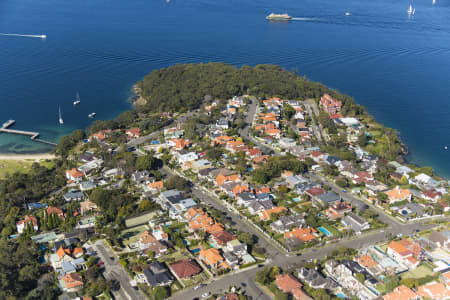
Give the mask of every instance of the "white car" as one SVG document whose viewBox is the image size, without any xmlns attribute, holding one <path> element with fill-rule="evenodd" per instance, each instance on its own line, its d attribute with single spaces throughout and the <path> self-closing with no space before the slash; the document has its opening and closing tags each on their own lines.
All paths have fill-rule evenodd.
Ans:
<svg viewBox="0 0 450 300">
<path fill-rule="evenodd" d="M 193 290 L 196 290 L 200 288 L 200 285 L 198 285 L 194 287 Z"/>
<path fill-rule="evenodd" d="M 201 295 L 202 298 L 206 298 L 211 294 L 208 292 L 205 293 Z"/>
</svg>

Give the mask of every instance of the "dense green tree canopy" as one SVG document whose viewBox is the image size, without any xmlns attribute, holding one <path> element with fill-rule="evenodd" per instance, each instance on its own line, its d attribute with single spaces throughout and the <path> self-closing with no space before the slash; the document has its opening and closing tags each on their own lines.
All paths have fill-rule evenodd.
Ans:
<svg viewBox="0 0 450 300">
<path fill-rule="evenodd" d="M 260 97 L 267 97 L 276 96 L 293 99 L 317 98 L 325 93 L 329 93 L 333 96 L 338 96 L 337 92 L 329 89 L 321 83 L 312 82 L 278 66 L 272 65 L 242 66 L 240 69 L 223 63 L 210 63 L 206 64 L 185 64 L 172 66 L 167 68 L 153 71 L 137 84 L 147 103 L 140 109 L 148 111 L 160 111 L 185 112 L 199 107 L 204 100 L 206 95 L 211 95 L 210 99 L 215 98 L 226 99 L 236 95 L 250 94 Z M 344 95 L 339 95 L 339 99 L 343 101 L 346 112 L 360 112 L 364 110 L 349 97 Z"/>
</svg>

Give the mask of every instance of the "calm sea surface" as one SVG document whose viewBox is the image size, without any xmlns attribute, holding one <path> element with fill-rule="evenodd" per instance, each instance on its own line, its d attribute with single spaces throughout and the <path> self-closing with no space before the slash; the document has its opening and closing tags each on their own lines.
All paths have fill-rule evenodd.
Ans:
<svg viewBox="0 0 450 300">
<path fill-rule="evenodd" d="M 91 112 L 96 112 L 99 119 L 112 118 L 131 106 L 128 100 L 134 83 L 152 70 L 178 63 L 222 61 L 236 65 L 265 63 L 278 64 L 289 69 L 297 68 L 300 74 L 351 95 L 381 122 L 398 130 L 410 149 L 409 162 L 432 166 L 442 175 L 450 176 L 450 151 L 444 151 L 443 147 L 450 144 L 450 2 L 438 0 L 434 7 L 431 0 L 415 0 L 416 16 L 409 19 L 406 12 L 409 5 L 407 0 L 343 1 L 321 0 L 222 0 L 165 1 L 145 0 L 120 1 L 116 0 L 2 0 L 0 4 L 0 33 L 47 34 L 47 39 L 24 37 L 0 36 L 0 124 L 12 117 L 17 123 L 14 128 L 41 132 L 43 138 L 54 141 L 77 128 L 85 128 L 91 120 L 86 116 Z M 0 134 L 0 153 L 30 153 L 48 150 L 47 146 L 30 141 L 25 137 Z M 269 23 L 264 17 L 271 12 L 286 13 L 301 19 L 287 23 Z M 71 105 L 78 90 L 82 104 L 75 108 Z M 62 127 L 58 123 L 58 105 L 60 105 L 65 123 Z M 346 9 L 351 12 L 352 16 L 345 16 Z"/>
</svg>

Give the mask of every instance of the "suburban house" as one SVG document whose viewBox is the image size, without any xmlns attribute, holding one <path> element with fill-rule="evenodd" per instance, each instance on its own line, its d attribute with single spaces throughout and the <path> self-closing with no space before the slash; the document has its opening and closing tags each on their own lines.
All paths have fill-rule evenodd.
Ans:
<svg viewBox="0 0 450 300">
<path fill-rule="evenodd" d="M 74 168 L 70 170 L 66 170 L 66 177 L 69 181 L 73 181 L 77 182 L 81 181 L 84 175 L 84 174 L 77 169 L 75 168 Z"/>
<path fill-rule="evenodd" d="M 83 280 L 81 276 L 77 273 L 70 273 L 63 276 L 60 281 L 60 285 L 63 291 L 68 292 L 75 292 L 79 290 L 83 287 Z"/>
<path fill-rule="evenodd" d="M 224 249 L 224 251 L 228 252 L 232 252 L 234 254 L 239 257 L 241 257 L 246 254 L 247 254 L 247 246 L 246 244 L 241 242 L 237 239 L 234 239 L 234 240 L 229 241 Z"/>
<path fill-rule="evenodd" d="M 157 261 L 150 264 L 149 268 L 145 269 L 143 274 L 136 275 L 136 281 L 146 283 L 152 287 L 161 286 L 168 286 L 173 282 L 173 278 L 169 272 L 162 264 Z"/>
<path fill-rule="evenodd" d="M 140 137 L 140 129 L 138 128 L 130 128 L 132 129 L 127 129 L 125 133 L 126 133 L 127 137 L 130 139 L 132 139 Z"/>
<path fill-rule="evenodd" d="M 439 201 L 442 195 L 442 193 L 435 190 L 433 189 L 429 189 L 431 190 L 427 190 L 423 191 L 422 196 L 424 199 L 435 202 L 435 203 Z"/>
<path fill-rule="evenodd" d="M 409 202 L 411 202 L 412 196 L 411 191 L 408 189 L 403 189 L 398 186 L 394 187 L 396 188 L 390 190 L 384 193 L 388 196 L 388 203 L 390 204 L 407 200 Z"/>
<path fill-rule="evenodd" d="M 338 118 L 343 117 L 338 113 L 341 111 L 342 107 L 342 102 L 337 100 L 333 98 L 328 94 L 324 94 L 321 98 L 319 104 L 320 107 L 332 117 L 336 118 L 337 116 Z"/>
<path fill-rule="evenodd" d="M 224 259 L 220 254 L 219 250 L 218 250 L 214 248 L 210 248 L 206 250 L 201 250 L 199 254 L 199 257 L 205 264 L 213 269 L 217 270 L 221 268 L 229 269 L 229 265 L 226 263 Z"/>
<path fill-rule="evenodd" d="M 155 257 L 158 257 L 167 252 L 168 249 L 167 246 L 162 243 L 155 238 L 150 231 L 147 230 L 142 233 L 137 245 L 138 248 L 145 251 L 150 251 L 154 253 Z"/>
<path fill-rule="evenodd" d="M 301 289 L 303 286 L 293 275 L 289 274 L 280 274 L 276 276 L 275 280 L 275 284 L 279 290 L 283 291 L 285 293 L 292 294 L 293 298 L 295 299 L 302 300 L 311 299 L 310 297 L 306 295 L 304 291 Z"/>
<path fill-rule="evenodd" d="M 183 216 L 182 216 L 184 212 L 191 208 L 196 206 L 198 204 L 191 198 L 186 198 L 180 191 L 176 190 L 165 191 L 160 193 L 159 197 L 158 202 L 164 209 L 169 210 L 170 217 L 182 220 Z"/>
<path fill-rule="evenodd" d="M 44 219 L 45 219 L 49 216 L 54 215 L 58 217 L 59 219 L 64 220 L 65 218 L 64 212 L 60 209 L 56 207 L 50 206 L 46 208 L 44 212 Z"/>
<path fill-rule="evenodd" d="M 178 278 L 182 279 L 189 278 L 201 272 L 201 269 L 195 261 L 186 259 L 187 260 L 183 260 L 170 264 L 169 266 L 172 271 L 176 276 Z"/>
<path fill-rule="evenodd" d="M 27 226 L 31 226 L 35 232 L 39 230 L 37 218 L 34 216 L 26 215 L 23 220 L 21 220 L 16 223 L 16 227 L 19 234 L 22 234 L 24 230 Z"/>
<path fill-rule="evenodd" d="M 413 252 L 406 247 L 403 243 L 396 241 L 391 241 L 387 249 L 387 254 L 393 258 L 393 259 L 402 264 L 410 268 L 412 268 L 417 267 L 420 262 L 419 260 L 414 257 Z"/>
<path fill-rule="evenodd" d="M 265 221 L 270 219 L 272 214 L 279 214 L 282 212 L 286 211 L 288 210 L 284 207 L 273 207 L 273 208 L 266 210 L 263 211 L 259 213 L 259 216 L 261 220 L 265 220 Z"/>
<path fill-rule="evenodd" d="M 332 220 L 333 220 L 344 217 L 345 214 L 352 212 L 352 205 L 344 201 L 338 201 L 333 203 L 327 208 L 326 213 L 327 217 Z"/>
<path fill-rule="evenodd" d="M 359 233 L 370 228 L 370 224 L 365 220 L 363 218 L 352 213 L 350 213 L 341 220 L 341 224 L 349 228 L 354 231 L 354 232 Z"/>
<path fill-rule="evenodd" d="M 227 243 L 237 238 L 235 235 L 231 234 L 225 230 L 221 230 L 223 231 L 219 231 L 211 233 L 210 238 L 210 240 L 215 248 L 220 248 L 227 245 Z"/>
<path fill-rule="evenodd" d="M 271 229 L 276 232 L 279 233 L 285 233 L 291 230 L 291 228 L 298 227 L 302 227 L 305 223 L 304 215 L 296 214 L 292 214 L 294 215 L 286 216 L 281 216 L 274 222 L 270 224 Z"/>
<path fill-rule="evenodd" d="M 312 205 L 315 207 L 322 207 L 327 208 L 330 204 L 334 203 L 342 201 L 341 200 L 341 196 L 332 191 L 331 191 L 312 197 Z"/>
<path fill-rule="evenodd" d="M 68 202 L 73 201 L 78 201 L 83 200 L 85 196 L 83 192 L 81 191 L 70 191 L 70 192 L 63 195 L 64 200 Z"/>
<path fill-rule="evenodd" d="M 434 282 L 436 283 L 431 283 L 423 285 L 418 287 L 417 292 L 417 294 L 425 299 L 450 299 L 450 289 L 442 283 L 438 283 Z"/>
<path fill-rule="evenodd" d="M 287 239 L 297 239 L 304 243 L 314 240 L 317 236 L 317 232 L 314 228 L 308 227 L 304 228 L 300 228 L 296 227 L 291 231 L 284 233 L 284 238 Z"/>
<path fill-rule="evenodd" d="M 308 284 L 311 288 L 316 289 L 324 289 L 333 291 L 333 290 L 337 289 L 339 285 L 334 281 L 329 278 L 325 278 L 321 273 L 314 269 L 309 269 L 302 267 L 297 271 L 297 275 L 300 279 Z"/>
<path fill-rule="evenodd" d="M 385 295 L 383 297 L 384 300 L 400 300 L 398 299 L 405 300 L 418 300 L 422 298 L 416 293 L 405 285 L 401 285 L 401 286 L 395 288 L 392 292 Z"/>
<path fill-rule="evenodd" d="M 138 171 L 134 172 L 131 176 L 131 178 L 135 183 L 140 184 L 146 183 L 146 184 L 150 183 L 150 175 L 149 171 L 145 170 L 141 171 Z"/>
</svg>

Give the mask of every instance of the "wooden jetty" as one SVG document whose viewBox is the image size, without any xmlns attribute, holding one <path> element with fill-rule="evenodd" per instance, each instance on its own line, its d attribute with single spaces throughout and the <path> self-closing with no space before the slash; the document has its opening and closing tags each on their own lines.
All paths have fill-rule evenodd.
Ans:
<svg viewBox="0 0 450 300">
<path fill-rule="evenodd" d="M 16 134 L 30 136 L 31 140 L 43 143 L 50 145 L 56 146 L 57 144 L 52 142 L 40 139 L 38 139 L 40 133 L 38 132 L 25 131 L 21 130 L 9 129 L 14 123 L 15 125 L 15 120 L 8 120 L 8 121 L 4 123 L 0 129 L 0 133 L 3 132 L 3 133 Z"/>
</svg>

